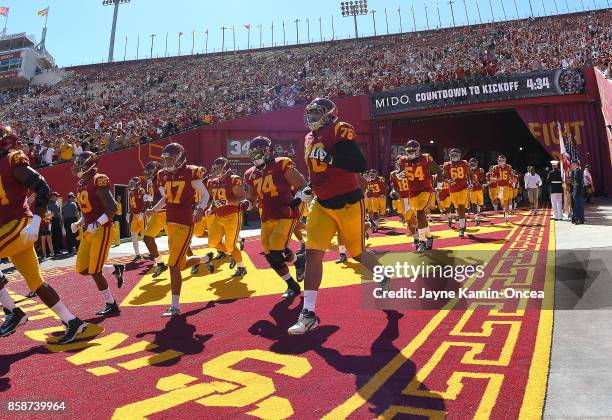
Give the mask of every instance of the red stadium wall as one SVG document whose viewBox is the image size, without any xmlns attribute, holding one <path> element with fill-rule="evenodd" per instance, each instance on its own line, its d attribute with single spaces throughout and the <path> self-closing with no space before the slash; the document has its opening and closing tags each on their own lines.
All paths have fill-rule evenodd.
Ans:
<svg viewBox="0 0 612 420">
<path fill-rule="evenodd" d="M 269 137 L 273 140 L 294 141 L 296 154 L 295 159 L 299 167 L 304 171 L 303 141 L 307 131 L 303 122 L 304 107 L 294 107 L 264 114 L 254 115 L 199 128 L 160 141 L 99 156 L 99 170 L 109 176 L 113 184 L 127 184 L 131 177 L 142 174 L 144 165 L 151 160 L 158 159 L 165 144 L 174 141 L 181 143 L 186 149 L 189 163 L 205 166 L 209 168 L 214 158 L 227 155 L 227 141 L 233 139 L 249 139 L 261 135 Z M 370 154 L 368 147 L 372 142 L 371 124 L 369 118 L 369 108 L 367 96 L 340 99 L 336 101 L 341 114 L 341 118 L 355 126 L 359 141 L 363 143 L 366 154 Z M 66 163 L 40 169 L 52 188 L 64 197 L 68 192 L 75 191 L 77 179 L 71 174 L 72 164 Z"/>
</svg>

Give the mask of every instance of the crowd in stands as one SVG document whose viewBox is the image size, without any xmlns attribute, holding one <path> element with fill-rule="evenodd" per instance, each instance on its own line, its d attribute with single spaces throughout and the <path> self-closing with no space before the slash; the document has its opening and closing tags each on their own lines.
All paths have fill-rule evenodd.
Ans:
<svg viewBox="0 0 612 420">
<path fill-rule="evenodd" d="M 197 126 L 307 103 L 315 96 L 345 97 L 410 85 L 565 67 L 598 66 L 609 78 L 612 64 L 612 9 L 580 14 L 539 18 L 387 36 L 233 53 L 203 55 L 88 66 L 67 69 L 66 78 L 51 86 L 31 86 L 23 90 L 0 92 L 0 120 L 10 123 L 24 139 L 24 145 L 34 164 L 46 165 L 69 160 L 86 149 L 101 153 L 121 149 L 155 140 Z"/>
</svg>

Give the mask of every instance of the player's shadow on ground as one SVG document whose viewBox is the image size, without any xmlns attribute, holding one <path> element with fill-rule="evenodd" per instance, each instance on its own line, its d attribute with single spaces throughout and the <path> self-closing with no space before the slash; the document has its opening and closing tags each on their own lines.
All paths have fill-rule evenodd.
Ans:
<svg viewBox="0 0 612 420">
<path fill-rule="evenodd" d="M 368 410 L 374 415 L 380 415 L 392 405 L 412 405 L 418 402 L 412 397 L 403 395 L 402 391 L 411 381 L 415 380 L 416 368 L 414 363 L 403 355 L 394 342 L 399 336 L 399 320 L 405 315 L 393 310 L 385 310 L 386 322 L 381 332 L 370 346 L 370 355 L 346 355 L 333 348 L 324 347 L 324 343 L 340 328 L 335 325 L 323 325 L 318 329 L 302 336 L 289 336 L 286 331 L 295 321 L 299 315 L 301 304 L 290 309 L 291 301 L 283 300 L 276 304 L 269 313 L 275 321 L 259 320 L 248 329 L 250 333 L 271 340 L 270 350 L 277 353 L 297 355 L 312 351 L 325 360 L 327 364 L 342 374 L 354 376 L 357 391 L 371 406 Z M 391 361 L 398 367 L 376 391 L 369 393 L 363 388 L 373 377 L 378 372 Z M 434 403 L 426 408 L 444 411 L 444 401 L 440 399 L 432 399 Z M 419 390 L 428 390 L 421 384 L 416 384 Z"/>
<path fill-rule="evenodd" d="M 232 276 L 209 283 L 208 290 L 215 294 L 220 300 L 224 300 L 242 298 L 247 298 L 254 294 L 256 290 L 250 290 L 247 284 L 242 282 L 242 278 L 238 277 L 230 277 Z"/>
<path fill-rule="evenodd" d="M 187 323 L 187 318 L 195 315 L 214 306 L 214 302 L 209 302 L 206 306 L 192 310 L 170 318 L 162 330 L 156 331 L 144 331 L 136 335 L 137 338 L 142 338 L 149 335 L 153 336 L 152 342 L 159 346 L 151 352 L 156 353 L 161 353 L 166 350 L 170 349 L 178 351 L 186 355 L 196 355 L 202 353 L 205 347 L 205 343 L 210 340 L 213 336 L 212 334 L 201 335 L 196 333 L 196 326 Z M 182 356 L 164 362 L 152 364 L 152 366 L 159 367 L 165 367 L 174 365 L 180 361 Z"/>
<path fill-rule="evenodd" d="M 2 354 L 0 357 L 0 392 L 5 392 L 11 388 L 11 383 L 8 374 L 13 364 L 38 354 L 47 354 L 50 352 L 42 345 L 32 347 L 24 351 L 11 354 Z"/>
</svg>

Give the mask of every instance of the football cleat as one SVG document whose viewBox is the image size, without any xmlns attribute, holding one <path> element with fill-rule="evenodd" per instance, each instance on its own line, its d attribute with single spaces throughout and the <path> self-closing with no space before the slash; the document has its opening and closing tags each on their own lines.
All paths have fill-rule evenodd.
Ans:
<svg viewBox="0 0 612 420">
<path fill-rule="evenodd" d="M 198 273 L 199 271 L 200 266 L 201 265 L 197 264 L 191 267 L 191 274 L 194 275 Z"/>
<path fill-rule="evenodd" d="M 459 232 L 459 237 L 461 238 L 465 238 L 465 228 L 461 228 Z"/>
<path fill-rule="evenodd" d="M 112 302 L 114 303 L 106 303 L 104 307 L 96 313 L 96 315 L 105 316 L 115 314 L 120 312 L 120 310 L 116 301 Z"/>
<path fill-rule="evenodd" d="M 293 335 L 301 335 L 319 328 L 320 320 L 313 311 L 308 311 L 307 309 L 303 309 L 299 317 L 297 322 L 293 326 L 288 329 L 288 334 Z"/>
<path fill-rule="evenodd" d="M 32 298 L 36 296 L 36 292 L 35 291 L 31 291 L 27 293 L 26 297 L 28 298 Z"/>
<path fill-rule="evenodd" d="M 121 264 L 113 264 L 115 270 L 112 273 L 116 278 L 118 288 L 121 288 L 124 282 L 123 275 L 125 271 L 125 265 Z"/>
<path fill-rule="evenodd" d="M 424 241 L 419 241 L 416 248 L 416 252 L 419 254 L 423 254 L 424 253 L 426 249 L 426 245 Z"/>
<path fill-rule="evenodd" d="M 144 258 L 139 254 L 137 255 L 136 255 L 132 258 L 131 262 L 136 262 Z"/>
<path fill-rule="evenodd" d="M 232 277 L 242 277 L 247 274 L 247 271 L 245 267 L 238 267 L 236 271 L 232 275 Z"/>
<path fill-rule="evenodd" d="M 226 258 L 227 254 L 226 253 L 222 251 L 218 251 L 217 255 L 212 259 L 217 260 L 218 260 Z"/>
<path fill-rule="evenodd" d="M 153 278 L 155 278 L 159 277 L 162 273 L 168 269 L 168 266 L 164 263 L 163 262 L 157 264 L 154 272 L 152 275 Z"/>
<path fill-rule="evenodd" d="M 74 318 L 68 322 L 65 326 L 65 331 L 64 335 L 59 339 L 58 344 L 66 344 L 71 342 L 75 339 L 77 335 L 83 332 L 87 326 L 86 322 L 81 320 L 78 318 Z"/>
<path fill-rule="evenodd" d="M 426 249 L 429 250 L 433 249 L 433 237 L 430 237 L 426 238 Z"/>
<path fill-rule="evenodd" d="M 213 255 L 215 255 L 211 252 L 208 252 L 206 255 L 208 258 L 207 264 L 206 262 L 208 272 L 211 274 L 214 272 Z"/>
<path fill-rule="evenodd" d="M 180 310 L 178 307 L 170 306 L 166 311 L 161 314 L 161 317 L 172 317 L 180 315 Z"/>
<path fill-rule="evenodd" d="M 335 262 L 338 264 L 343 263 L 347 261 L 347 257 L 345 253 L 340 253 L 338 258 Z"/>
<path fill-rule="evenodd" d="M 239 248 L 242 252 L 244 250 L 245 244 L 245 238 L 240 238 L 239 242 L 238 243 Z"/>
<path fill-rule="evenodd" d="M 448 227 L 451 228 L 452 228 L 452 226 L 453 222 L 451 217 L 449 217 L 448 220 Z"/>
<path fill-rule="evenodd" d="M 293 298 L 300 295 L 301 290 L 300 286 L 295 280 L 291 279 L 287 282 L 288 286 L 287 290 L 283 293 L 282 298 L 285 299 L 289 298 Z"/>
<path fill-rule="evenodd" d="M 18 327 L 23 325 L 29 320 L 23 310 L 18 307 L 16 307 L 13 311 L 3 308 L 5 315 L 5 319 L 3 323 L 0 327 L 0 337 L 5 337 L 13 334 Z"/>
<path fill-rule="evenodd" d="M 231 256 L 230 255 L 229 264 L 229 268 L 232 269 L 236 266 L 236 262 L 234 258 Z"/>
<path fill-rule="evenodd" d="M 475 226 L 480 226 L 480 219 L 476 219 L 475 224 L 477 225 Z"/>
</svg>

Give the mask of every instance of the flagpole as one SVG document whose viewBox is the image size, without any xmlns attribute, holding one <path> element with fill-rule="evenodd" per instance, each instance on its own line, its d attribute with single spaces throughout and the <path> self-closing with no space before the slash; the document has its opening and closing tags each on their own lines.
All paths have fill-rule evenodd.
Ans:
<svg viewBox="0 0 612 420">
<path fill-rule="evenodd" d="M 194 53 L 195 41 L 195 31 L 196 30 L 192 31 L 192 46 L 191 55 L 195 54 Z"/>
<path fill-rule="evenodd" d="M 235 34 L 235 27 L 233 24 L 231 30 L 232 28 L 233 42 L 233 48 L 234 52 L 236 51 Z"/>
<path fill-rule="evenodd" d="M 271 31 L 271 46 L 274 47 L 274 23 L 272 20 Z"/>
<path fill-rule="evenodd" d="M 124 57 L 123 61 L 127 60 L 126 59 L 127 49 L 127 36 L 125 36 L 124 51 Z"/>
<path fill-rule="evenodd" d="M 207 55 L 208 51 L 208 29 L 206 29 L 205 34 L 205 52 Z"/>
</svg>

